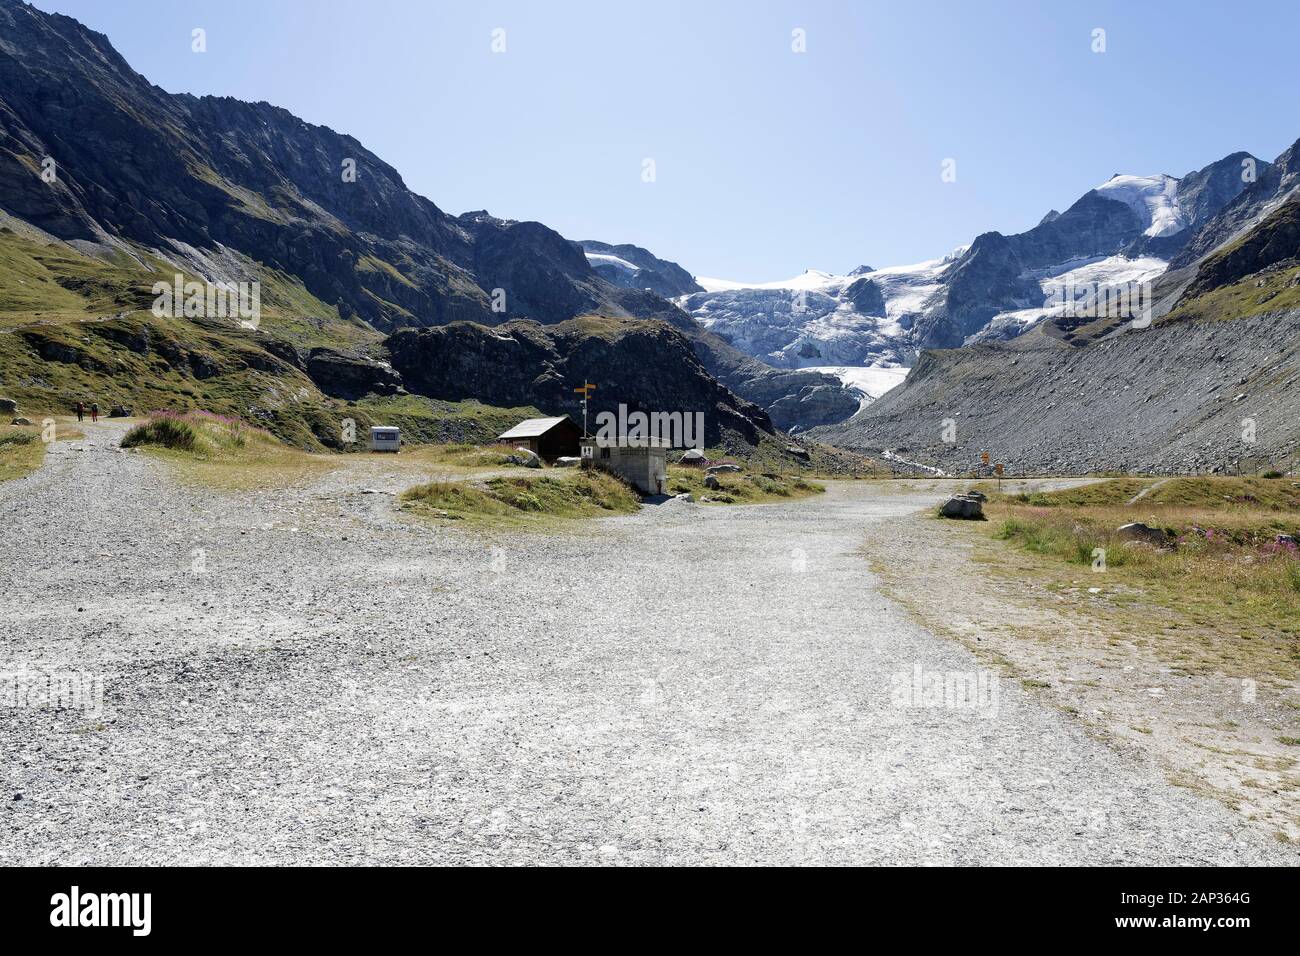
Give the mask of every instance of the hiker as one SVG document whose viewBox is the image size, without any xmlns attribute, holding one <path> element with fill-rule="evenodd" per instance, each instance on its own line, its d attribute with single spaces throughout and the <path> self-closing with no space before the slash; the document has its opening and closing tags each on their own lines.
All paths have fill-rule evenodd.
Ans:
<svg viewBox="0 0 1300 956">
<path fill-rule="evenodd" d="M 92 402 L 91 406 L 91 410 L 92 422 L 97 422 L 98 415 L 99 409 L 97 402 Z"/>
<path fill-rule="evenodd" d="M 78 423 L 82 422 L 84 419 L 84 415 L 85 407 L 82 401 L 78 401 L 75 407 Z"/>
</svg>

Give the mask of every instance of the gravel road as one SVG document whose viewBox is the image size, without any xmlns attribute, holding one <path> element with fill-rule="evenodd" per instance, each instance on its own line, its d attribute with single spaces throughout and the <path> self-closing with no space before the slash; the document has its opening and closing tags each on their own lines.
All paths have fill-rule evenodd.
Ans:
<svg viewBox="0 0 1300 956">
<path fill-rule="evenodd" d="M 397 514 L 390 492 L 410 479 L 386 478 L 381 460 L 356 461 L 302 490 L 225 494 L 183 486 L 147 455 L 119 450 L 120 424 L 85 425 L 86 441 L 54 444 L 36 475 L 1 485 L 0 670 L 42 667 L 103 677 L 104 713 L 28 705 L 0 707 L 0 742 L 7 760 L 0 809 L 0 863 L 672 863 L 1231 864 L 1294 863 L 1296 855 L 1211 802 L 1114 753 L 1010 682 L 997 684 L 996 706 L 903 706 L 894 687 L 896 674 L 973 675 L 980 667 L 967 650 L 933 636 L 882 597 L 860 548 L 865 524 L 919 509 L 938 494 L 872 482 L 838 483 L 820 498 L 784 505 L 724 508 L 672 502 L 561 533 L 493 535 L 418 525 Z"/>
</svg>

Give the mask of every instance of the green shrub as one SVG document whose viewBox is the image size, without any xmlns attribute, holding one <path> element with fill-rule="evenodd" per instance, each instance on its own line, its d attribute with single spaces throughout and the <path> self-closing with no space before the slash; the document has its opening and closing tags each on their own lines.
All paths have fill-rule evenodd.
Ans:
<svg viewBox="0 0 1300 956">
<path fill-rule="evenodd" d="M 198 434 L 190 423 L 174 417 L 159 417 L 132 428 L 122 440 L 122 447 L 127 448 L 149 445 L 187 451 L 196 451 L 201 444 Z"/>
</svg>

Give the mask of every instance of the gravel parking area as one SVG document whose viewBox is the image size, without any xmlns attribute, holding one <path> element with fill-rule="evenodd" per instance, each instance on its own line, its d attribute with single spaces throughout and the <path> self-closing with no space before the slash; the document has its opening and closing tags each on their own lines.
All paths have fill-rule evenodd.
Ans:
<svg viewBox="0 0 1300 956">
<path fill-rule="evenodd" d="M 6 777 L 0 799 L 0 863 L 466 863 L 1295 864 L 1296 854 L 1210 800 L 1166 784 L 1155 770 L 1120 756 L 1006 680 L 976 706 L 920 706 L 899 696 L 916 674 L 975 678 L 981 666 L 961 645 L 935 637 L 883 597 L 860 549 L 866 525 L 920 509 L 939 494 L 894 483 L 842 482 L 814 500 L 726 509 L 669 501 L 633 516 L 578 523 L 562 533 L 496 534 L 422 525 L 399 515 L 390 492 L 407 483 L 371 460 L 348 465 L 301 490 L 229 494 L 178 485 L 155 459 L 117 448 L 121 425 L 86 426 L 87 440 L 53 444 L 39 473 L 0 486 L 0 670 L 42 667 L 103 678 L 104 712 L 6 704 L 0 711 Z"/>
</svg>

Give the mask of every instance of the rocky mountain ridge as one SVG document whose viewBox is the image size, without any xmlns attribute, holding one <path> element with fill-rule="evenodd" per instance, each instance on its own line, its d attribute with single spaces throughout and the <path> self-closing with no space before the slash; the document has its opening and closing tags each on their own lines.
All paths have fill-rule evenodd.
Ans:
<svg viewBox="0 0 1300 956">
<path fill-rule="evenodd" d="M 352 137 L 308 123 L 271 104 L 164 92 L 132 69 L 107 40 L 69 17 L 47 14 L 15 0 L 0 0 L 0 212 L 11 227 L 41 243 L 64 244 L 104 263 L 133 262 L 144 277 L 172 271 L 210 282 L 258 282 L 281 295 L 283 311 L 264 331 L 345 351 L 403 329 L 469 321 L 491 327 L 523 318 L 549 325 L 588 315 L 667 321 L 688 338 L 710 374 L 774 407 L 785 428 L 846 418 L 857 402 L 835 379 L 810 374 L 794 382 L 713 337 L 647 285 L 669 291 L 689 287 L 689 275 L 657 260 L 646 260 L 653 282 L 618 284 L 593 269 L 581 247 L 540 223 L 505 220 L 481 211 L 452 216 L 407 188 L 399 173 Z M 623 253 L 640 259 L 645 250 L 623 249 Z M 656 361 L 677 361 L 675 350 Z"/>
</svg>

